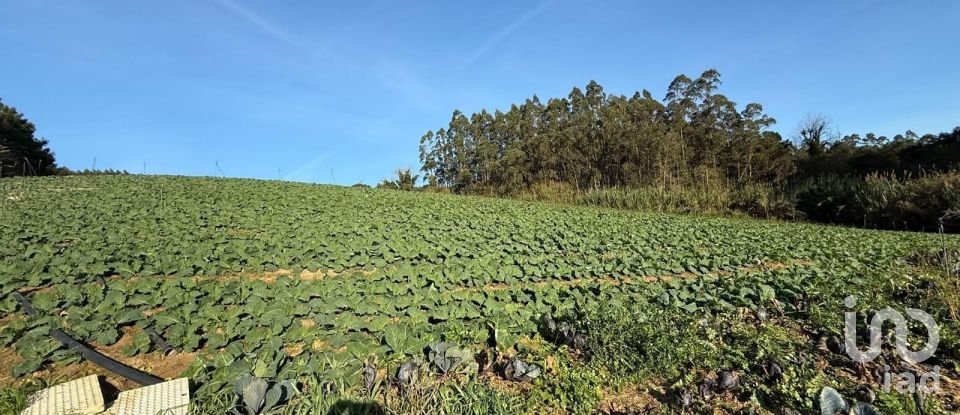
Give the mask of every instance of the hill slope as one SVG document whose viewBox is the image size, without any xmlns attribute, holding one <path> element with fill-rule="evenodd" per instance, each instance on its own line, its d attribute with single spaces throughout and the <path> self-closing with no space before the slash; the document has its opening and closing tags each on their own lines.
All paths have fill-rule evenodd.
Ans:
<svg viewBox="0 0 960 415">
<path fill-rule="evenodd" d="M 424 358 L 423 348 L 442 339 L 478 352 L 488 345 L 495 328 L 498 351 L 547 364 L 552 355 L 570 357 L 567 347 L 544 344 L 537 318 L 545 313 L 568 319 L 589 334 L 568 365 L 553 369 L 544 377 L 563 380 L 567 371 L 588 363 L 606 382 L 628 378 L 621 367 L 598 361 L 612 343 L 589 330 L 695 329 L 697 318 L 716 320 L 720 333 L 678 360 L 624 358 L 638 374 L 658 360 L 668 366 L 640 382 L 668 383 L 731 366 L 748 377 L 757 354 L 814 352 L 817 337 L 843 331 L 842 298 L 857 294 L 863 308 L 890 302 L 894 293 L 909 291 L 912 297 L 897 306 L 929 304 L 915 289 L 918 275 L 907 274 L 905 258 L 941 245 L 937 235 L 870 231 L 801 224 L 628 212 L 479 198 L 250 180 L 168 177 L 92 176 L 1 180 L 0 243 L 4 346 L 17 345 L 17 378 L 55 362 L 72 362 L 73 354 L 60 352 L 37 327 L 63 326 L 77 339 L 133 357 L 153 357 L 153 364 L 164 365 L 144 330 L 156 330 L 176 349 L 199 357 L 189 372 L 201 382 L 220 386 L 235 361 L 277 360 L 283 364 L 250 367 L 263 376 L 339 380 L 358 385 L 360 367 L 373 356 L 390 372 L 409 357 Z M 804 373 L 798 367 L 792 388 L 799 396 L 780 397 L 776 390 L 760 392 L 762 406 L 809 406 L 813 386 L 844 378 L 840 374 Z M 8 292 L 25 291 L 41 314 L 65 318 L 28 321 L 11 316 L 18 308 Z M 785 332 L 768 333 L 744 322 L 749 310 L 768 310 Z M 762 346 L 732 343 L 723 333 L 786 339 L 765 351 Z M 571 409 L 549 388 L 533 405 Z M 619 315 L 624 318 L 589 325 L 586 316 Z M 617 326 L 617 322 L 646 320 L 650 327 Z M 732 408 L 750 404 L 741 397 L 727 397 Z M 611 405 L 609 393 L 593 405 Z M 954 325 L 942 328 L 949 342 Z M 553 381 L 545 379 L 536 387 L 548 389 Z M 106 277 L 106 289 L 96 282 L 98 276 Z M 673 339 L 677 347 L 692 339 Z"/>
</svg>

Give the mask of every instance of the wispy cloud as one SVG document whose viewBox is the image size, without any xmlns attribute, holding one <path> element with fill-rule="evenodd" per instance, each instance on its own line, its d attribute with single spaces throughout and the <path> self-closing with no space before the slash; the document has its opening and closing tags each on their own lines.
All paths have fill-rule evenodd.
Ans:
<svg viewBox="0 0 960 415">
<path fill-rule="evenodd" d="M 213 0 L 213 1 L 262 30 L 277 40 L 299 49 L 305 50 L 309 50 L 309 48 L 292 35 L 269 22 L 254 12 L 231 0 Z"/>
<path fill-rule="evenodd" d="M 542 14 L 553 4 L 554 0 L 547 0 L 512 21 L 493 34 L 462 63 L 457 68 L 458 72 L 474 64 L 484 55 L 519 29 L 526 23 Z"/>
<path fill-rule="evenodd" d="M 437 110 L 436 104 L 433 100 L 434 85 L 425 82 L 405 65 L 384 56 L 372 56 L 368 53 L 357 55 L 345 54 L 334 49 L 334 40 L 347 29 L 359 25 L 367 15 L 387 2 L 382 1 L 370 5 L 356 17 L 345 22 L 339 30 L 335 30 L 331 38 L 306 44 L 302 39 L 274 24 L 259 14 L 233 0 L 212 0 L 217 4 L 250 24 L 275 40 L 297 49 L 306 58 L 320 58 L 324 61 L 335 64 L 339 69 L 355 71 L 365 74 L 369 80 L 401 95 L 408 104 L 425 111 Z"/>
<path fill-rule="evenodd" d="M 287 174 L 283 174 L 282 177 L 284 180 L 300 182 L 312 182 L 325 181 L 324 176 L 325 168 L 327 165 L 323 163 L 332 156 L 336 152 L 329 152 L 320 154 L 309 161 L 301 165 L 291 172 Z"/>
<path fill-rule="evenodd" d="M 374 12 L 388 2 L 384 1 L 374 3 L 361 11 L 356 17 L 343 22 L 339 28 L 334 28 L 326 39 L 304 39 L 279 25 L 275 24 L 265 17 L 233 0 L 211 0 L 226 11 L 246 22 L 270 39 L 289 46 L 304 58 L 306 64 L 317 63 L 310 60 L 315 59 L 334 66 L 341 71 L 353 71 L 363 76 L 366 81 L 397 93 L 408 106 L 423 111 L 438 111 L 434 84 L 423 82 L 419 76 L 406 65 L 385 56 L 378 56 L 367 53 L 357 54 L 343 53 L 335 48 L 338 43 L 337 39 L 353 28 L 358 26 Z M 291 172 L 280 172 L 284 180 L 307 182 L 327 181 L 330 173 L 329 162 L 336 151 L 327 151 L 297 166 Z M 358 124 L 367 126 L 368 130 L 377 131 L 392 128 L 405 112 L 403 107 L 391 107 L 386 111 L 362 121 L 357 120 Z M 354 138 L 354 140 L 365 141 L 364 134 Z M 270 100 L 265 97 L 261 100 Z"/>
<path fill-rule="evenodd" d="M 330 48 L 330 42 L 318 43 L 306 42 L 301 38 L 273 23 L 254 11 L 232 0 L 212 0 L 217 4 L 238 17 L 246 21 L 270 37 L 295 49 L 308 58 L 317 58 L 334 63 L 340 66 L 357 67 L 355 63 Z"/>
</svg>

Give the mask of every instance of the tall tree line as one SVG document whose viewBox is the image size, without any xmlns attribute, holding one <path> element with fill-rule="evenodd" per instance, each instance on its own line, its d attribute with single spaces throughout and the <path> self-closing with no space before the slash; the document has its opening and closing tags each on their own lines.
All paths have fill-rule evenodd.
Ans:
<svg viewBox="0 0 960 415">
<path fill-rule="evenodd" d="M 835 133 L 831 134 L 829 121 L 824 116 L 809 116 L 801 122 L 798 134 L 802 145 L 797 154 L 798 174 L 802 176 L 834 175 L 843 176 L 862 176 L 876 172 L 888 172 L 900 175 L 915 175 L 927 172 L 949 171 L 960 168 L 960 126 L 949 132 L 919 136 L 910 129 L 903 134 L 898 134 L 891 138 L 870 133 L 864 135 L 852 134 L 837 137 Z"/>
<path fill-rule="evenodd" d="M 428 182 L 460 192 L 514 193 L 540 181 L 560 181 L 584 189 L 614 186 L 649 185 L 681 185 L 704 175 L 717 175 L 736 182 L 782 180 L 793 173 L 792 146 L 776 133 L 766 129 L 776 122 L 764 113 L 761 104 L 751 103 L 741 108 L 719 92 L 720 73 L 709 69 L 695 80 L 681 74 L 672 82 L 663 101 L 656 100 L 647 90 L 627 96 L 608 94 L 593 80 L 583 89 L 575 87 L 567 97 L 550 99 L 544 105 L 536 95 L 502 113 L 482 111 L 469 116 L 455 110 L 448 127 L 425 133 L 420 142 L 420 157 Z"/>
<path fill-rule="evenodd" d="M 721 82 L 719 73 L 711 68 L 695 79 L 680 74 L 672 81 L 663 100 L 656 100 L 646 89 L 629 96 L 608 94 L 593 80 L 583 89 L 576 87 L 564 98 L 553 98 L 544 103 L 536 96 L 502 111 L 489 112 L 485 110 L 469 115 L 455 110 L 447 127 L 428 132 L 420 139 L 420 158 L 428 185 L 448 188 L 458 193 L 515 194 L 539 182 L 563 182 L 582 190 L 619 186 L 684 186 L 710 179 L 723 181 L 726 186 L 735 187 L 753 183 L 783 183 L 793 178 L 832 174 L 864 174 L 880 171 L 897 172 L 952 168 L 960 161 L 958 132 L 918 137 L 911 132 L 889 139 L 872 134 L 835 137 L 825 116 L 811 116 L 799 126 L 795 144 L 769 129 L 775 122 L 757 102 L 740 107 L 718 91 Z"/>
</svg>

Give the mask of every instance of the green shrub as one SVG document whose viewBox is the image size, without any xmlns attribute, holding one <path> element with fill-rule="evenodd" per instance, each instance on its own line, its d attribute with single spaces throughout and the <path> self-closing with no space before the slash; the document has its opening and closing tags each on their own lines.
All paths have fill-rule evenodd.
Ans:
<svg viewBox="0 0 960 415">
<path fill-rule="evenodd" d="M 942 223 L 946 232 L 960 230 L 960 221 L 955 220 L 950 213 L 960 211 L 960 172 L 928 174 L 917 177 L 900 177 L 890 174 L 873 174 L 863 178 L 831 176 L 807 181 L 795 187 L 797 208 L 809 219 L 816 221 L 874 228 L 937 231 Z"/>
<path fill-rule="evenodd" d="M 606 308 L 587 311 L 579 320 L 580 329 L 587 333 L 586 351 L 592 363 L 618 376 L 642 377 L 655 376 L 672 379 L 683 375 L 687 369 L 697 365 L 719 365 L 719 351 L 710 341 L 707 334 L 692 315 L 655 309 L 641 311 L 624 308 Z"/>
<path fill-rule="evenodd" d="M 581 368 L 570 368 L 554 375 L 545 377 L 543 382 L 537 385 L 532 397 L 537 405 L 558 409 L 563 413 L 574 414 L 591 414 L 596 412 L 596 408 L 602 397 L 601 385 L 602 381 L 599 375 L 589 369 Z"/>
<path fill-rule="evenodd" d="M 697 313 L 682 313 L 654 306 L 600 307 L 581 312 L 566 319 L 577 322 L 578 329 L 586 333 L 587 341 L 583 351 L 588 363 L 577 370 L 607 374 L 606 385 L 623 382 L 645 384 L 654 383 L 695 388 L 706 375 L 721 370 L 734 370 L 748 387 L 746 391 L 760 405 L 771 410 L 781 408 L 808 409 L 819 391 L 827 382 L 824 373 L 811 357 L 817 351 L 797 335 L 796 329 L 777 323 L 759 324 L 735 314 L 719 316 Z M 775 362 L 782 367 L 782 378 L 775 382 L 765 381 L 765 364 Z"/>
</svg>

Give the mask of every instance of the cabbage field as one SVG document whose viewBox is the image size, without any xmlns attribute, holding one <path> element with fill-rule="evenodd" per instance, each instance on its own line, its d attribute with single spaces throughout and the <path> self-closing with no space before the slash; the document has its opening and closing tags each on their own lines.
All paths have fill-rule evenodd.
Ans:
<svg viewBox="0 0 960 415">
<path fill-rule="evenodd" d="M 745 219 L 657 214 L 563 206 L 498 199 L 255 180 L 134 176 L 0 179 L 0 347 L 5 387 L 81 365 L 79 356 L 47 336 L 55 327 L 119 360 L 148 371 L 175 370 L 194 379 L 195 398 L 231 407 L 235 379 L 251 375 L 274 382 L 292 380 L 299 391 L 283 410 L 337 400 L 368 402 L 364 411 L 415 412 L 412 401 L 422 399 L 448 413 L 483 406 L 482 412 L 538 412 L 623 413 L 756 410 L 762 413 L 811 412 L 820 387 L 829 386 L 850 394 L 866 384 L 881 394 L 874 404 L 889 413 L 912 413 L 912 394 L 881 393 L 871 367 L 858 368 L 822 348 L 823 339 L 843 334 L 843 297 L 857 294 L 863 307 L 924 308 L 941 322 L 940 364 L 951 378 L 957 373 L 956 323 L 941 275 L 910 258 L 958 246 L 958 238 L 933 234 L 887 232 Z M 951 400 L 935 394 L 926 399 L 929 414 L 951 409 Z M 41 316 L 27 319 L 12 294 L 22 292 Z M 412 385 L 441 394 L 404 398 L 404 388 Z M 738 377 L 736 389 L 717 386 L 731 372 Z M 769 381 L 772 361 L 783 374 L 780 382 Z M 716 394 L 701 393 L 706 379 L 714 382 Z M 176 355 L 166 353 L 153 335 L 167 343 Z M 456 384 L 456 391 L 446 396 L 442 384 Z"/>
</svg>

